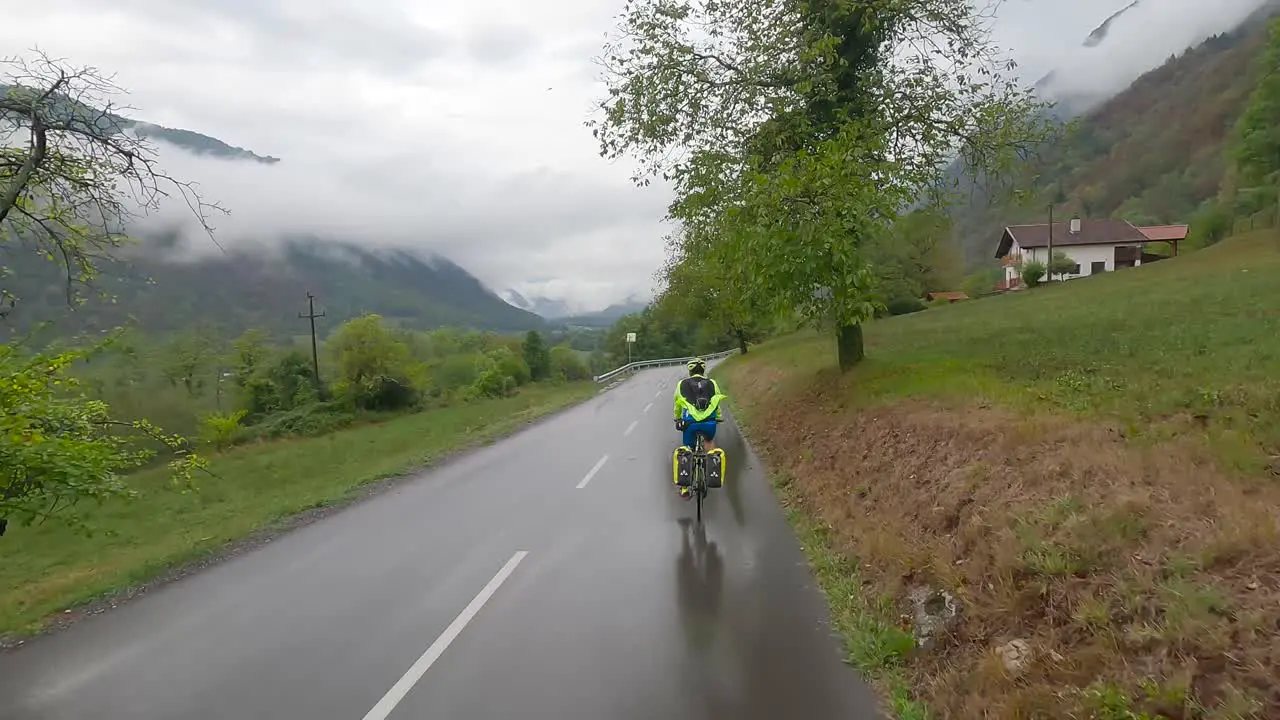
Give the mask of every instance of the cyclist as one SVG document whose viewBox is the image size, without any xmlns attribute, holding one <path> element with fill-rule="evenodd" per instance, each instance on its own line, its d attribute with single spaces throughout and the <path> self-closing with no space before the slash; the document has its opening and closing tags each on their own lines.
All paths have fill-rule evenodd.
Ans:
<svg viewBox="0 0 1280 720">
<path fill-rule="evenodd" d="M 700 358 L 694 358 L 687 363 L 689 375 L 677 384 L 674 395 L 674 417 L 677 429 L 683 432 L 683 445 L 675 451 L 673 466 L 678 467 L 680 452 L 689 452 L 695 444 L 695 433 L 702 433 L 704 437 L 704 448 L 709 455 L 718 454 L 723 465 L 723 451 L 714 446 L 717 423 L 722 420 L 721 402 L 725 399 L 716 380 L 706 377 L 706 363 Z M 691 498 L 690 487 L 679 487 L 680 496 L 686 500 Z M 672 481 L 679 485 L 678 471 Z"/>
</svg>

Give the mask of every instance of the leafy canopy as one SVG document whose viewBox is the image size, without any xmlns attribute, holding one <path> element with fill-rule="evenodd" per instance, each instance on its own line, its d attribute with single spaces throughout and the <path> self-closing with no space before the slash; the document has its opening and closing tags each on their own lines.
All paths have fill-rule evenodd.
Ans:
<svg viewBox="0 0 1280 720">
<path fill-rule="evenodd" d="M 944 197 L 949 191 L 945 168 L 956 158 L 972 172 L 996 178 L 1046 133 L 1048 124 L 1034 98 L 1003 75 L 1012 65 L 1001 61 L 988 35 L 988 19 L 965 0 L 630 0 L 601 59 L 609 86 L 599 117 L 589 123 L 605 157 L 635 156 L 640 162 L 637 183 L 660 177 L 671 182 L 677 195 L 668 213 L 690 236 L 709 240 L 696 249 L 715 266 L 737 268 L 747 280 L 738 310 L 796 311 L 843 326 L 858 324 L 877 312 L 876 273 L 865 246 L 922 196 Z M 675 264 L 690 258 L 689 246 L 677 243 Z"/>
<path fill-rule="evenodd" d="M 155 148 L 136 135 L 127 133 L 106 97 L 117 89 L 92 68 L 73 69 L 41 55 L 30 61 L 10 60 L 0 63 L 0 135 L 7 139 L 0 151 L 0 280 L 4 279 L 12 255 L 33 252 L 64 267 L 67 301 L 80 301 L 77 285 L 94 277 L 99 261 L 124 242 L 127 222 L 153 208 L 172 193 L 181 196 L 206 230 L 205 204 L 189 185 L 171 178 L 156 166 Z M 75 521 L 72 509 L 78 502 L 130 494 L 121 476 L 145 463 L 162 447 L 173 453 L 173 479 L 189 483 L 193 469 L 205 466 L 181 438 L 165 434 L 145 420 L 118 421 L 106 403 L 91 399 L 78 388 L 70 367 L 103 346 L 83 350 L 31 352 L 12 341 L 0 347 L 0 513 L 0 534 L 11 517 L 28 522 L 52 517 Z M 21 300 L 0 284 L 0 317 Z"/>
<path fill-rule="evenodd" d="M 170 464 L 175 482 L 190 483 L 194 471 L 208 467 L 203 459 L 189 452 L 184 439 L 166 434 L 145 420 L 122 422 L 114 419 L 107 404 L 84 396 L 70 371 L 73 364 L 88 357 L 90 350 L 26 354 L 14 345 L 0 345 L 0 406 L 6 409 L 0 416 L 0 518 L 30 522 L 55 517 L 74 523 L 73 506 L 84 500 L 96 500 L 132 494 L 121 476 L 140 467 L 156 455 L 157 444 L 175 454 Z M 141 437 L 154 441 L 150 447 L 137 442 Z"/>
</svg>

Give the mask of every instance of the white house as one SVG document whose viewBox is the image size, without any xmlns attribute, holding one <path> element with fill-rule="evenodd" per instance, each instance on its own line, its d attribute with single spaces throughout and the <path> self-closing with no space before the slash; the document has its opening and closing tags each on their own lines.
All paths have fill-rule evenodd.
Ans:
<svg viewBox="0 0 1280 720">
<path fill-rule="evenodd" d="M 1139 228 L 1123 220 L 1083 220 L 1074 217 L 1068 223 L 1006 226 L 996 253 L 1004 268 L 1004 280 L 1000 289 L 1013 289 L 1021 286 L 1020 272 L 1023 264 L 1037 261 L 1049 266 L 1050 248 L 1055 256 L 1060 251 L 1076 263 L 1070 272 L 1059 275 L 1054 279 L 1070 279 L 1139 266 L 1145 261 L 1155 260 L 1158 256 L 1144 255 L 1143 248 L 1148 242 L 1169 242 L 1177 255 L 1177 242 L 1186 237 L 1187 226 L 1161 226 L 1157 228 Z"/>
</svg>

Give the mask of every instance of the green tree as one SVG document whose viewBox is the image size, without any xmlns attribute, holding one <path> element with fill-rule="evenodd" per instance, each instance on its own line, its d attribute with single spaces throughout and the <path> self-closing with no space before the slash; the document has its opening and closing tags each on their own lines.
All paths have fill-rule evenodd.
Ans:
<svg viewBox="0 0 1280 720">
<path fill-rule="evenodd" d="M 1048 270 L 1051 276 L 1060 276 L 1073 273 L 1077 270 L 1078 263 L 1067 255 L 1062 251 L 1055 251 L 1049 263 Z"/>
<path fill-rule="evenodd" d="M 641 161 L 639 183 L 658 175 L 672 180 L 677 194 L 668 214 L 687 228 L 713 238 L 723 265 L 742 269 L 750 279 L 745 288 L 753 303 L 781 315 L 797 312 L 836 331 L 841 368 L 848 368 L 863 356 L 861 324 L 878 310 L 877 281 L 867 244 L 921 195 L 945 196 L 949 182 L 942 169 L 956 156 L 968 172 L 997 178 L 1017 161 L 1017 150 L 1042 138 L 1047 124 L 1030 92 L 1016 88 L 993 61 L 995 49 L 973 4 L 954 0 L 803 0 L 764 4 L 749 0 L 638 0 L 627 5 L 616 39 L 604 48 L 609 93 L 592 128 L 606 157 L 637 156 Z M 926 48 L 945 48 L 946 63 L 937 62 Z"/>
<path fill-rule="evenodd" d="M 358 407 L 371 410 L 393 410 L 407 407 L 415 401 L 426 383 L 425 369 L 413 359 L 407 345 L 398 339 L 377 314 L 370 314 L 349 321 L 338 327 L 326 342 L 326 349 L 335 357 L 339 379 L 335 390 Z"/>
<path fill-rule="evenodd" d="M 523 357 L 534 381 L 539 381 L 549 377 L 551 369 L 551 359 L 549 350 L 541 334 L 534 330 L 529 330 L 525 337 L 522 346 Z"/>
<path fill-rule="evenodd" d="M 172 386 L 182 385 L 191 398 L 203 393 L 206 379 L 213 379 L 218 367 L 217 337 L 206 331 L 194 331 L 176 335 L 162 348 L 163 358 L 162 373 Z"/>
<path fill-rule="evenodd" d="M 0 416 L 0 535 L 11 517 L 28 523 L 52 517 L 75 523 L 74 507 L 82 501 L 133 495 L 122 477 L 155 457 L 156 451 L 137 442 L 140 437 L 160 442 L 176 456 L 171 465 L 175 481 L 190 482 L 193 471 L 206 467 L 205 461 L 189 451 L 184 439 L 166 434 L 144 420 L 125 422 L 115 419 L 106 403 L 90 399 L 78 391 L 78 382 L 70 371 L 73 363 L 84 359 L 89 351 L 80 350 L 57 353 L 24 354 L 13 345 L 0 346 L 0 407 L 7 409 Z"/>
<path fill-rule="evenodd" d="M 663 273 L 666 288 L 655 304 L 673 308 L 683 322 L 697 327 L 712 338 L 728 334 L 737 344 L 741 354 L 747 354 L 749 343 L 758 341 L 764 336 L 763 326 L 770 316 L 769 310 L 756 304 L 747 290 L 749 280 L 742 268 L 727 264 L 724 255 L 716 252 L 715 241 L 687 229 L 669 238 L 670 257 Z M 693 348 L 688 348 L 681 354 L 696 352 Z"/>
<path fill-rule="evenodd" d="M 572 382 L 591 379 L 592 374 L 586 363 L 582 360 L 578 352 L 567 346 L 562 345 L 550 349 L 550 356 L 552 371 L 552 376 L 558 380 L 568 381 Z"/>
<path fill-rule="evenodd" d="M 878 299 L 885 304 L 891 314 L 900 314 L 907 308 L 914 310 L 923 308 L 922 298 L 929 292 L 955 290 L 960 283 L 960 259 L 951 238 L 952 226 L 950 218 L 943 209 L 928 206 L 903 215 L 886 231 L 873 238 L 869 250 L 871 261 L 876 270 L 879 288 Z"/>
<path fill-rule="evenodd" d="M 532 381 L 532 371 L 526 360 L 504 345 L 490 351 L 489 356 L 495 361 L 498 371 L 512 379 L 516 386 L 524 385 Z"/>
<path fill-rule="evenodd" d="M 1233 218 L 1230 212 L 1217 201 L 1209 201 L 1193 216 L 1190 223 L 1188 245 L 1192 248 L 1201 248 L 1215 244 L 1228 236 L 1233 228 Z"/>
<path fill-rule="evenodd" d="M 0 88 L 0 132 L 7 140 L 0 149 L 0 248 L 7 253 L 34 252 L 63 267 L 67 301 L 82 303 L 84 283 L 97 275 L 99 259 L 109 255 L 127 240 L 122 229 L 141 212 L 157 209 L 165 196 L 181 195 L 205 229 L 208 206 L 190 187 L 159 170 L 154 146 L 138 135 L 126 133 L 109 99 L 118 89 L 91 68 L 73 68 L 39 55 L 33 60 L 4 62 Z M 181 439 L 164 433 L 145 420 L 120 421 L 106 404 L 78 392 L 70 367 L 90 351 L 30 353 L 12 343 L 0 349 L 0 513 L 0 532 L 10 516 L 25 520 L 64 516 L 82 500 L 130 494 L 122 475 L 145 462 L 155 454 L 138 440 L 160 441 L 177 456 L 172 466 L 175 480 L 187 482 L 202 462 Z M 22 300 L 4 288 L 0 288 L 0 312 Z"/>
<path fill-rule="evenodd" d="M 970 297 L 975 298 L 995 292 L 996 286 L 1005 278 L 1003 268 L 995 267 L 987 267 L 976 271 L 967 276 L 962 284 L 962 288 Z"/>
<path fill-rule="evenodd" d="M 155 147 L 144 138 L 128 132 L 111 99 L 121 91 L 92 67 L 73 68 L 38 53 L 32 60 L 9 60 L 0 64 L 6 77 L 0 79 L 0 132 L 11 140 L 0 148 L 0 239 L 11 249 L 28 249 L 64 267 L 68 301 L 83 302 L 82 290 L 98 273 L 98 259 L 110 255 L 129 240 L 121 230 L 142 213 L 159 209 L 164 198 L 178 194 L 212 237 L 206 213 L 223 209 L 205 202 L 190 184 L 177 180 L 159 168 Z M 1 291 L 11 304 L 17 298 Z M 11 244 L 20 238 L 22 246 Z"/>
<path fill-rule="evenodd" d="M 1236 127 L 1236 138 L 1231 152 L 1238 172 L 1238 184 L 1243 189 L 1265 187 L 1274 188 L 1280 184 L 1280 19 L 1275 19 L 1269 25 L 1266 49 L 1260 59 L 1260 73 L 1258 82 Z M 1271 191 L 1269 198 L 1274 200 L 1276 193 Z"/>
<path fill-rule="evenodd" d="M 251 329 L 246 331 L 232 342 L 232 370 L 235 382 L 240 387 L 245 387 L 251 378 L 260 372 L 264 363 L 270 357 L 271 349 L 268 336 L 265 332 L 255 329 Z"/>
<path fill-rule="evenodd" d="M 270 414 L 292 410 L 319 401 L 319 395 L 314 385 L 312 359 L 309 354 L 296 347 L 280 353 L 273 362 L 264 362 L 258 372 L 248 379 L 244 388 L 246 409 L 249 413 L 248 420 L 259 421 Z"/>
</svg>

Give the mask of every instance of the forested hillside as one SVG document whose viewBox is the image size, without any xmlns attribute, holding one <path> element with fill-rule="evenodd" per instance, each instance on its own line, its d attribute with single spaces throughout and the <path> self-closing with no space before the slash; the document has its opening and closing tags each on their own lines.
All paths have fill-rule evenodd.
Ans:
<svg viewBox="0 0 1280 720">
<path fill-rule="evenodd" d="M 1214 36 L 1140 77 L 1128 89 L 1075 120 L 1063 140 L 1045 149 L 1030 167 L 1022 189 L 1032 190 L 1013 203 L 992 205 L 978 202 L 954 208 L 955 236 L 969 268 L 992 262 L 1001 227 L 1009 224 L 1045 221 L 1048 203 L 1060 204 L 1062 213 L 1076 212 L 1089 217 L 1122 217 L 1139 224 L 1186 223 L 1218 195 L 1228 164 L 1226 157 L 1232 131 L 1259 79 L 1258 60 L 1266 41 L 1266 20 L 1275 10 L 1271 6 L 1232 32 Z"/>
<path fill-rule="evenodd" d="M 133 321 L 148 334 L 165 333 L 198 325 L 222 329 L 224 335 L 233 336 L 253 327 L 284 336 L 308 332 L 298 313 L 307 311 L 305 294 L 312 291 L 325 314 L 325 328 L 366 313 L 375 313 L 406 327 L 422 329 L 450 326 L 512 332 L 545 327 L 543 318 L 506 303 L 462 268 L 442 257 L 314 239 L 298 239 L 271 249 L 230 249 L 224 254 L 212 249 L 200 258 L 184 261 L 174 256 L 179 252 L 158 241 L 125 250 L 115 258 L 103 260 L 97 289 L 115 298 L 113 302 L 90 302 L 72 309 L 66 302 L 66 269 L 33 253 L 14 252 L 5 260 L 12 271 L 6 288 L 20 299 L 0 331 L 24 333 L 40 322 L 53 321 L 57 334 L 65 335 L 84 330 L 103 330 Z"/>
<path fill-rule="evenodd" d="M 164 127 L 153 123 L 132 119 L 119 114 L 117 106 L 109 102 L 100 107 L 95 107 L 85 104 L 82 99 L 95 100 L 108 87 L 109 83 L 92 88 L 88 88 L 82 97 L 63 97 L 57 114 L 64 116 L 85 119 L 101 128 L 116 132 L 131 131 L 140 138 L 162 141 L 180 150 L 196 155 L 213 157 L 225 160 L 269 164 L 280 162 L 279 158 L 258 154 L 252 151 L 232 145 L 219 139 L 190 130 Z M 22 86 L 0 83 L 0 96 L 22 90 Z"/>
</svg>

